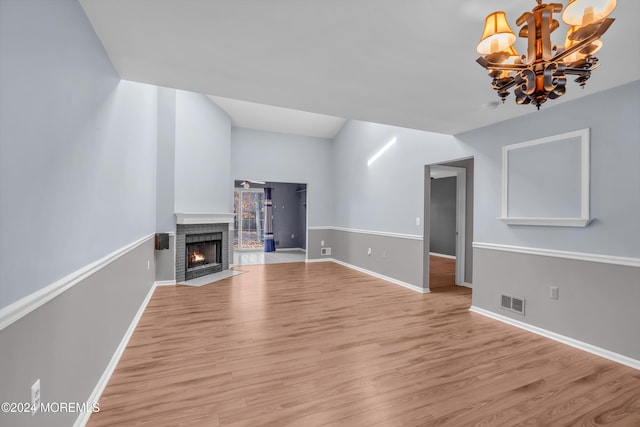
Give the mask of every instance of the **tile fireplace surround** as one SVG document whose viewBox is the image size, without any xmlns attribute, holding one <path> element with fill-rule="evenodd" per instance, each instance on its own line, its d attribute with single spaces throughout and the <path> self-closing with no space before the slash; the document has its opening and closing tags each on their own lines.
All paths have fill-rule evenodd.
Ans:
<svg viewBox="0 0 640 427">
<path fill-rule="evenodd" d="M 185 282 L 187 264 L 186 259 L 186 236 L 194 234 L 215 233 L 222 233 L 222 270 L 228 270 L 231 258 L 232 260 L 232 248 L 230 239 L 234 218 L 234 213 L 176 213 L 176 241 L 175 245 L 176 251 L 176 283 Z"/>
</svg>

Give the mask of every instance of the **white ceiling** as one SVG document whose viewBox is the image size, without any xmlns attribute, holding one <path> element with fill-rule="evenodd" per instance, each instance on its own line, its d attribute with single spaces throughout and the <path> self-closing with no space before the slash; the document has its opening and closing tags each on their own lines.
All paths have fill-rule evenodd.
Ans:
<svg viewBox="0 0 640 427">
<path fill-rule="evenodd" d="M 239 100 L 338 117 L 363 120 L 444 133 L 454 134 L 525 114 L 535 114 L 535 106 L 516 106 L 512 96 L 497 108 L 482 108 L 497 99 L 485 70 L 474 62 L 478 55 L 475 50 L 487 14 L 495 10 L 504 10 L 513 28 L 519 15 L 535 6 L 534 0 L 470 0 L 448 1 L 418 0 L 208 0 L 80 0 L 89 18 L 121 78 Z M 620 0 L 612 16 L 617 20 L 603 37 L 604 47 L 598 54 L 601 64 L 583 91 L 570 79 L 566 96 L 548 103 L 543 108 L 640 79 L 640 26 L 636 25 L 640 12 L 640 0 Z M 230 114 L 236 123 L 247 123 L 240 104 L 224 101 L 235 112 Z M 249 105 L 249 117 L 268 113 Z M 558 31 L 553 35 L 555 44 L 563 43 L 563 35 Z M 526 49 L 525 40 L 518 40 L 517 48 L 522 54 Z"/>
<path fill-rule="evenodd" d="M 231 117 L 233 126 L 268 131 L 333 139 L 345 123 L 345 119 L 336 117 L 273 106 L 214 96 L 208 96 Z"/>
</svg>

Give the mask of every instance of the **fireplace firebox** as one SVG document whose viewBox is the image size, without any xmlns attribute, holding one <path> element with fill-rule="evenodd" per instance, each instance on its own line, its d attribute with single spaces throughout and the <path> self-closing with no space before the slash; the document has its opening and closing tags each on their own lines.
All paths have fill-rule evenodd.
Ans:
<svg viewBox="0 0 640 427">
<path fill-rule="evenodd" d="M 217 233 L 187 234 L 185 237 L 185 257 L 186 263 L 185 276 L 185 280 L 187 280 L 221 271 L 223 270 L 222 259 L 222 233 L 216 232 Z"/>
</svg>

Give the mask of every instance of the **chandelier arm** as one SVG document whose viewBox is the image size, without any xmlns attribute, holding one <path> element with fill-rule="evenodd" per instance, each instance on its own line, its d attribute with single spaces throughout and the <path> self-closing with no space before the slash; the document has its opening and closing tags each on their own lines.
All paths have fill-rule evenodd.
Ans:
<svg viewBox="0 0 640 427">
<path fill-rule="evenodd" d="M 615 19 L 611 18 L 606 18 L 598 27 L 594 33 L 588 37 L 581 41 L 575 44 L 569 48 L 555 55 L 549 62 L 555 62 L 562 61 L 566 57 L 580 50 L 594 41 L 600 38 L 608 29 Z"/>
<path fill-rule="evenodd" d="M 519 71 L 524 70 L 528 68 L 531 68 L 526 64 L 501 64 L 489 63 L 487 67 L 486 66 L 487 69 L 505 71 Z"/>
<path fill-rule="evenodd" d="M 494 90 L 498 91 L 498 92 L 507 90 L 511 88 L 516 85 L 516 80 L 514 79 L 509 82 L 504 84 L 500 86 L 496 86 L 495 85 Z"/>
<path fill-rule="evenodd" d="M 588 72 L 590 72 L 594 70 L 598 66 L 592 66 L 588 68 L 566 68 L 564 72 L 568 75 L 582 75 Z"/>
<path fill-rule="evenodd" d="M 488 61 L 485 57 L 480 57 L 475 61 L 486 69 L 492 70 L 507 71 L 518 71 L 523 70 L 528 68 L 528 65 L 524 64 L 506 64 L 492 63 Z"/>
</svg>

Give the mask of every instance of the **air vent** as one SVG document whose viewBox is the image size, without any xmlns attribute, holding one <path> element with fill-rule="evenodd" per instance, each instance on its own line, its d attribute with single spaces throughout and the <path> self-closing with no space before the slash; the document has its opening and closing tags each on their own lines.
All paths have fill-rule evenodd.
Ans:
<svg viewBox="0 0 640 427">
<path fill-rule="evenodd" d="M 511 309 L 511 297 L 504 295 L 502 295 L 501 298 L 501 307 L 509 309 Z"/>
<path fill-rule="evenodd" d="M 524 315 L 525 311 L 525 299 L 521 298 L 512 297 L 507 295 L 501 295 L 501 301 L 500 305 L 501 307 L 514 312 Z"/>
</svg>

